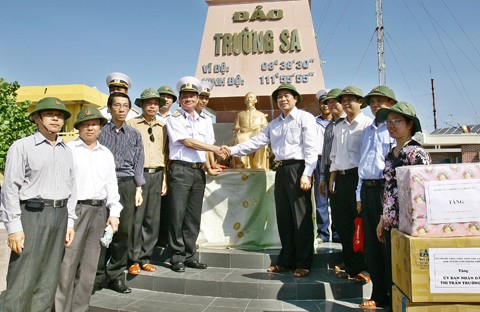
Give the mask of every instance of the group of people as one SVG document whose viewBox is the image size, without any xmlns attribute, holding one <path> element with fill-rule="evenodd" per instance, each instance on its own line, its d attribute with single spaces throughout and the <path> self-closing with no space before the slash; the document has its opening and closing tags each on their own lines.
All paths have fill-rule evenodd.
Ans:
<svg viewBox="0 0 480 312">
<path fill-rule="evenodd" d="M 323 197 L 327 196 L 330 204 L 332 220 L 331 228 L 335 230 L 341 243 L 343 261 L 335 266 L 336 277 L 350 279 L 357 283 L 364 284 L 372 281 L 373 287 L 371 298 L 360 305 L 361 308 L 374 309 L 379 306 L 386 307 L 391 306 L 391 258 L 390 229 L 398 227 L 399 209 L 395 169 L 401 166 L 431 163 L 430 155 L 412 138 L 416 132 L 421 132 L 421 126 L 411 103 L 397 101 L 393 90 L 386 86 L 376 86 L 364 97 L 362 90 L 354 86 L 349 86 L 343 89 L 333 89 L 320 92 L 317 96 L 322 114 L 317 117 L 318 128 L 323 132 L 323 144 L 316 175 L 318 186 L 316 197 L 319 239 L 329 238 L 328 225 L 328 207 Z M 365 252 L 354 252 L 353 240 L 355 228 L 354 221 L 356 217 L 362 217 Z M 375 119 L 366 116 L 360 111 L 369 106 Z"/>
<path fill-rule="evenodd" d="M 212 120 L 205 112 L 213 85 L 190 76 L 181 78 L 177 84 L 179 109 L 170 114 L 170 107 L 178 98 L 171 87 L 148 88 L 134 101 L 142 110 L 141 115 L 128 120 L 132 105 L 128 92 L 132 81 L 123 73 L 113 73 L 106 78 L 110 93 L 107 103 L 108 114 L 93 107 L 82 107 L 73 126 L 78 130 L 79 138 L 65 145 L 58 134 L 71 114 L 60 99 L 48 97 L 39 101 L 28 118 L 38 126 L 35 134 L 15 142 L 8 152 L 1 198 L 0 218 L 5 224 L 11 250 L 4 304 L 4 311 L 87 311 L 91 293 L 106 286 L 120 293 L 132 292 L 122 278 L 124 270 L 134 275 L 142 271 L 155 272 L 158 268 L 151 263 L 152 252 L 159 238 L 162 201 L 166 205 L 170 267 L 173 272 L 185 272 L 186 268 L 206 269 L 208 264 L 200 263 L 196 251 L 207 174 L 218 175 L 223 169 L 215 158 L 242 157 L 268 145 L 278 164 L 275 180 L 275 201 L 277 222 L 282 248 L 277 261 L 268 268 L 269 273 L 292 271 L 295 277 L 306 277 L 310 272 L 314 251 L 311 189 L 314 184 L 318 224 L 318 239 L 330 241 L 328 200 L 330 204 L 333 226 L 342 245 L 343 262 L 336 266 L 337 276 L 363 284 L 373 280 L 372 298 L 361 304 L 367 308 L 389 304 L 388 288 L 391 284 L 391 273 L 383 268 L 389 266 L 389 232 L 398 225 L 398 204 L 395 174 L 395 167 L 430 162 L 429 156 L 411 136 L 422 129 L 412 106 L 404 102 L 397 103 L 393 91 L 385 86 L 376 87 L 365 97 L 360 89 L 353 86 L 317 94 L 322 115 L 317 117 L 296 107 L 302 103 L 302 97 L 292 84 L 281 84 L 270 95 L 282 113 L 252 138 L 232 146 L 216 146 Z M 352 252 L 353 219 L 362 214 L 365 233 L 365 254 Z M 369 105 L 376 120 L 364 115 L 360 110 Z"/>
</svg>

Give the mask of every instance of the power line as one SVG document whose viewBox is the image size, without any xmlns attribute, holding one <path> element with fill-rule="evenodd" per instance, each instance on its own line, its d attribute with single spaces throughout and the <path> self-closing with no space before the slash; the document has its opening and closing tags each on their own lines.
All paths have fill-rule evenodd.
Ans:
<svg viewBox="0 0 480 312">
<path fill-rule="evenodd" d="M 346 11 L 349 6 L 351 2 L 351 0 L 349 0 L 345 6 L 343 11 L 336 23 L 333 30 L 322 48 L 321 51 L 325 51 L 332 37 L 344 16 Z"/>
<path fill-rule="evenodd" d="M 355 79 L 358 72 L 368 50 L 371 44 L 376 33 L 376 29 L 375 29 L 371 37 L 366 49 L 365 49 L 364 53 L 356 70 L 352 79 L 352 84 Z"/>
<path fill-rule="evenodd" d="M 324 5 L 324 9 L 322 11 L 322 16 L 320 16 L 320 20 L 317 23 L 317 24 L 314 29 L 315 30 L 315 34 L 318 33 L 321 28 L 322 27 L 326 17 L 329 9 L 332 2 L 332 0 L 330 0 Z M 325 8 L 326 5 L 326 10 Z"/>
<path fill-rule="evenodd" d="M 471 99 L 460 76 L 454 63 L 447 49 L 446 48 L 444 43 L 436 28 L 431 15 L 426 8 L 423 3 L 422 0 L 417 0 L 426 13 L 429 18 L 430 22 L 432 25 L 436 34 L 451 65 L 464 92 L 468 100 L 468 102 L 471 106 L 476 119 L 478 122 L 478 115 Z"/>
<path fill-rule="evenodd" d="M 453 13 L 451 11 L 447 5 L 444 1 L 445 0 L 442 0 L 442 2 L 446 8 L 447 10 L 455 21 L 464 34 L 468 40 L 479 56 L 480 56 L 480 52 L 479 51 L 476 47 L 473 42 L 469 37 L 460 24 Z"/>
</svg>

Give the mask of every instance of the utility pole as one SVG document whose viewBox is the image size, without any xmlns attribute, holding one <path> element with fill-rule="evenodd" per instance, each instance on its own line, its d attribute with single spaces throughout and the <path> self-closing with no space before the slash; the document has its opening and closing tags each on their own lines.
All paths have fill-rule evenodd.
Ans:
<svg viewBox="0 0 480 312">
<path fill-rule="evenodd" d="M 436 111 L 435 95 L 434 90 L 434 80 L 435 79 L 431 78 L 431 85 L 432 97 L 433 109 L 434 127 L 435 131 L 437 128 Z"/>
<path fill-rule="evenodd" d="M 382 4 L 382 0 L 376 0 L 376 21 L 377 43 L 378 65 L 379 85 L 386 85 L 385 65 L 384 54 L 384 36 L 383 17 Z"/>
</svg>

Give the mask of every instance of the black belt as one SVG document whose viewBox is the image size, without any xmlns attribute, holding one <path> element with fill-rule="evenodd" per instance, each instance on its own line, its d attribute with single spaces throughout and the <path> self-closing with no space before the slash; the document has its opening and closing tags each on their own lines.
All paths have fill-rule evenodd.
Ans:
<svg viewBox="0 0 480 312">
<path fill-rule="evenodd" d="M 372 187 L 379 186 L 383 186 L 385 183 L 385 179 L 366 179 L 362 182 L 367 186 Z"/>
<path fill-rule="evenodd" d="M 336 170 L 337 174 L 342 175 L 351 175 L 358 174 L 358 168 L 350 168 L 352 169 L 342 170 Z"/>
<path fill-rule="evenodd" d="M 180 160 L 171 160 L 172 165 L 173 164 L 176 164 L 188 167 L 195 169 L 198 169 L 203 168 L 204 164 L 205 163 L 196 163 L 188 162 Z"/>
<path fill-rule="evenodd" d="M 120 182 L 124 182 L 129 181 L 133 179 L 133 176 L 130 176 L 126 177 L 117 177 L 117 181 Z"/>
<path fill-rule="evenodd" d="M 305 161 L 304 160 L 290 159 L 289 160 L 285 160 L 277 161 L 278 166 L 282 166 L 296 164 L 304 164 Z"/>
<path fill-rule="evenodd" d="M 158 167 L 156 168 L 144 168 L 144 172 L 147 173 L 151 174 L 156 173 L 162 170 L 164 168 L 162 167 Z"/>
<path fill-rule="evenodd" d="M 78 199 L 77 204 L 89 205 L 94 206 L 102 206 L 106 204 L 106 199 L 101 200 L 97 199 L 88 199 L 86 200 L 79 200 Z"/>
<path fill-rule="evenodd" d="M 34 198 L 32 199 L 24 200 L 20 201 L 20 204 L 26 204 L 30 201 L 39 203 L 43 203 L 46 206 L 52 206 L 55 208 L 62 208 L 66 206 L 68 201 L 68 199 L 51 200 L 49 199 L 38 199 Z"/>
</svg>

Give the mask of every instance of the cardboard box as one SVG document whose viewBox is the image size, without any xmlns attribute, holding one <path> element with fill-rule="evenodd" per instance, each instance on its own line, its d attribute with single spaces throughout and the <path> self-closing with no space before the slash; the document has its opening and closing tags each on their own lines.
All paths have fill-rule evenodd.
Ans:
<svg viewBox="0 0 480 312">
<path fill-rule="evenodd" d="M 392 308 L 393 312 L 472 312 L 476 312 L 480 311 L 480 304 L 463 304 L 441 303 L 414 303 L 409 300 L 396 286 L 393 286 L 392 293 Z"/>
<path fill-rule="evenodd" d="M 413 236 L 432 237 L 480 236 L 480 230 L 480 184 L 480 163 L 466 163 L 462 164 L 444 164 L 409 166 L 396 168 L 398 187 L 399 209 L 399 230 Z"/>
<path fill-rule="evenodd" d="M 480 293 L 462 293 L 463 286 L 452 286 L 458 293 L 432 293 L 430 287 L 430 269 L 429 248 L 455 248 L 454 251 L 461 251 L 458 249 L 476 248 L 480 248 L 480 237 L 463 237 L 441 238 L 422 238 L 410 236 L 395 229 L 391 232 L 392 248 L 392 274 L 393 282 L 399 289 L 403 293 L 413 302 L 480 302 Z M 478 260 L 480 256 L 476 256 Z M 480 292 L 480 285 L 478 289 Z"/>
</svg>

